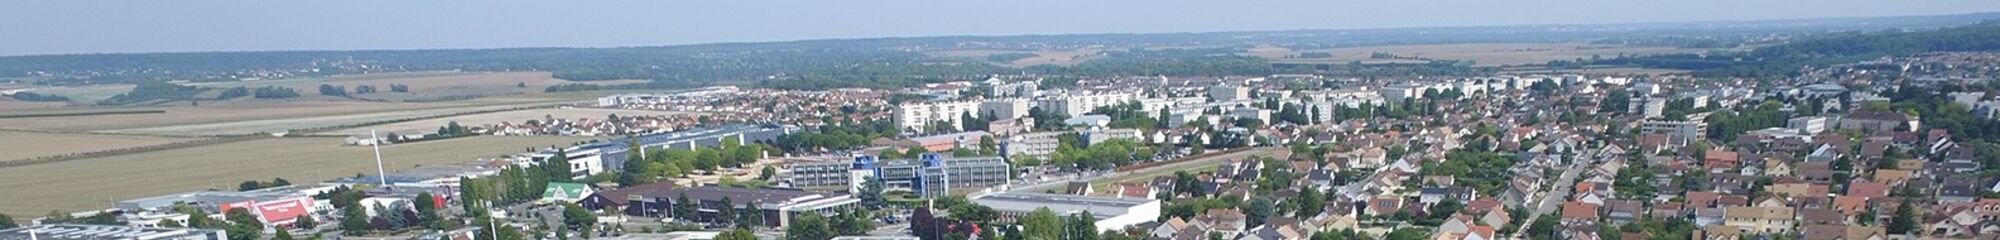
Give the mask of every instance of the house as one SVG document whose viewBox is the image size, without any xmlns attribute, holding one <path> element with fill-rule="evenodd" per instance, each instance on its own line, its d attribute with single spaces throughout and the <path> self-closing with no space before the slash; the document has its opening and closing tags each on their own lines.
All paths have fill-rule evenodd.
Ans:
<svg viewBox="0 0 2000 240">
<path fill-rule="evenodd" d="M 1606 215 L 1609 221 L 1614 224 L 1620 225 L 1637 220 L 1645 214 L 1646 210 L 1641 203 L 1632 201 L 1620 200 L 1615 200 L 1606 202 L 1607 211 Z"/>
<path fill-rule="evenodd" d="M 1566 202 L 1561 207 L 1561 222 L 1565 225 L 1594 225 L 1598 222 L 1599 213 L 1597 205 L 1586 204 L 1579 202 Z"/>
<path fill-rule="evenodd" d="M 1732 151 L 1708 151 L 1703 158 L 1703 165 L 1709 169 L 1733 169 L 1740 165 L 1739 153 Z"/>
<path fill-rule="evenodd" d="M 1847 196 L 1851 196 L 1869 198 L 1877 198 L 1888 197 L 1889 189 L 1886 184 L 1871 182 L 1863 180 L 1857 180 L 1850 183 L 1848 186 Z"/>
<path fill-rule="evenodd" d="M 1817 224 L 1840 225 L 1848 224 L 1848 216 L 1837 210 L 1821 208 L 1800 208 L 1798 212 L 1800 224 Z M 1806 229 L 1809 231 L 1812 229 Z"/>
<path fill-rule="evenodd" d="M 1149 234 L 1155 238 L 1172 238 L 1183 229 L 1189 228 L 1192 224 L 1179 217 L 1173 217 L 1155 227 Z"/>
<path fill-rule="evenodd" d="M 1210 209 L 1202 215 L 1196 217 L 1197 221 L 1207 223 L 1206 226 L 1210 227 L 1210 232 L 1218 232 L 1226 236 L 1231 236 L 1246 230 L 1246 215 L 1240 211 L 1233 209 Z"/>
<path fill-rule="evenodd" d="M 540 201 L 547 202 L 574 203 L 583 199 L 596 192 L 588 185 L 579 183 L 549 182 Z"/>
<path fill-rule="evenodd" d="M 1793 209 L 1781 207 L 1733 207 L 1725 210 L 1724 225 L 1739 227 L 1753 233 L 1782 233 L 1789 232 L 1793 225 Z"/>
<path fill-rule="evenodd" d="M 1658 220 L 1680 219 L 1685 217 L 1686 213 L 1683 203 L 1673 202 L 1666 202 L 1662 203 L 1655 203 L 1647 212 L 1648 217 Z"/>
<path fill-rule="evenodd" d="M 1074 195 L 1088 195 L 1097 191 L 1087 182 L 1074 181 L 1072 182 L 1068 182 L 1065 187 L 1064 193 Z"/>
<path fill-rule="evenodd" d="M 1368 204 L 1368 210 L 1372 215 L 1381 216 L 1389 216 L 1402 209 L 1402 199 L 1391 197 L 1377 197 L 1370 200 Z"/>
<path fill-rule="evenodd" d="M 1743 231 L 1741 228 L 1721 225 L 1712 225 L 1703 227 L 1693 235 L 1696 240 L 1738 240 L 1745 236 Z"/>
</svg>

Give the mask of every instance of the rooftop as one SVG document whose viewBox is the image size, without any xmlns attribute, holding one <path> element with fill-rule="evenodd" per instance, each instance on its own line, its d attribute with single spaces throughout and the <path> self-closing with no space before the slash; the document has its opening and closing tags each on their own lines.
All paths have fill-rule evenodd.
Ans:
<svg viewBox="0 0 2000 240">
<path fill-rule="evenodd" d="M 1138 199 L 1082 196 L 1074 195 L 1031 193 L 1019 193 L 1005 192 L 982 195 L 971 200 L 975 203 L 1001 211 L 1028 212 L 1045 206 L 1060 216 L 1080 212 L 1087 211 L 1099 218 L 1106 218 L 1125 214 L 1127 209 L 1145 204 L 1159 202 L 1155 199 Z"/>
<path fill-rule="evenodd" d="M 223 233 L 219 230 L 190 229 L 182 228 L 146 228 L 122 226 L 88 225 L 53 224 L 0 230 L 0 240 L 24 240 L 31 239 L 29 230 L 33 230 L 33 239 L 48 240 L 91 240 L 156 239 L 210 239 L 211 234 L 215 239 L 223 238 Z"/>
</svg>

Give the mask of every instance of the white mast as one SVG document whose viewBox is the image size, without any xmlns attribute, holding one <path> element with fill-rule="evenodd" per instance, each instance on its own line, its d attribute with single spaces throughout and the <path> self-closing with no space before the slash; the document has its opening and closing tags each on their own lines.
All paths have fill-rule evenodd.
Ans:
<svg viewBox="0 0 2000 240">
<path fill-rule="evenodd" d="M 370 129 L 372 146 L 374 152 L 375 160 L 378 170 L 378 178 L 380 187 L 388 187 L 386 180 L 386 173 L 384 169 L 379 145 L 383 144 L 386 140 L 380 139 L 377 135 L 375 129 Z"/>
</svg>

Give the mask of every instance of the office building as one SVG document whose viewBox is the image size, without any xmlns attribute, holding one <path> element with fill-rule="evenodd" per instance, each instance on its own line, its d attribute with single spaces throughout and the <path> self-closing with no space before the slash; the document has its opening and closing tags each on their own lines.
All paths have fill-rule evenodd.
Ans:
<svg viewBox="0 0 2000 240">
<path fill-rule="evenodd" d="M 795 163 L 788 166 L 790 174 L 787 178 L 794 187 L 834 187 L 855 188 L 869 177 L 879 178 L 889 189 L 906 189 L 924 196 L 939 196 L 955 189 L 969 190 L 1009 184 L 1011 175 L 1011 166 L 1005 159 L 998 157 L 952 157 L 934 153 L 926 153 L 915 159 L 878 160 L 875 156 L 856 156 L 852 162 L 821 162 Z"/>
</svg>

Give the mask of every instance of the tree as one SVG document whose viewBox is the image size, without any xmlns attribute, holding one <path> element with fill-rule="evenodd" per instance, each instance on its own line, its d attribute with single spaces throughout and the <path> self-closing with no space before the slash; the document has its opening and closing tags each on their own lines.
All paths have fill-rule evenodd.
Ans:
<svg viewBox="0 0 2000 240">
<path fill-rule="evenodd" d="M 317 221 L 309 215 L 305 215 L 307 216 L 302 216 L 297 219 L 294 224 L 295 227 L 301 229 L 315 229 L 318 225 Z"/>
<path fill-rule="evenodd" d="M 1252 198 L 1243 209 L 1247 218 L 1245 227 L 1254 228 L 1261 225 L 1266 218 L 1273 216 L 1275 209 L 1275 204 L 1268 198 L 1262 196 L 1258 196 Z"/>
<path fill-rule="evenodd" d="M 733 224 L 737 222 L 738 215 L 734 206 L 733 198 L 725 197 L 719 201 L 722 203 L 722 207 L 717 210 L 716 217 L 712 222 L 719 224 Z"/>
<path fill-rule="evenodd" d="M 232 223 L 224 229 L 230 240 L 256 240 L 260 238 L 260 234 L 263 229 L 263 224 L 256 216 L 249 213 L 248 208 L 233 208 L 225 213 L 225 219 Z"/>
<path fill-rule="evenodd" d="M 0 229 L 8 229 L 18 227 L 20 226 L 12 217 L 3 213 L 0 213 Z"/>
<path fill-rule="evenodd" d="M 1035 240 L 1053 240 L 1060 239 L 1063 235 L 1063 220 L 1048 208 L 1041 207 L 1023 216 L 1017 220 L 1022 227 L 1022 233 L 1026 239 Z"/>
<path fill-rule="evenodd" d="M 281 229 L 277 229 L 273 238 L 273 240 L 294 240 L 293 235 L 292 237 L 289 230 Z"/>
<path fill-rule="evenodd" d="M 1073 215 L 1065 224 L 1064 239 L 1069 240 L 1097 240 L 1099 236 L 1095 226 L 1096 221 L 1093 215 L 1088 211 L 1084 211 Z"/>
<path fill-rule="evenodd" d="M 878 177 L 869 176 L 865 178 L 863 185 L 859 188 L 860 192 L 856 193 L 859 197 L 863 204 L 871 209 L 878 209 L 884 205 L 886 200 L 884 194 L 885 185 Z"/>
<path fill-rule="evenodd" d="M 368 221 L 368 217 L 365 210 L 361 210 L 362 206 L 349 206 L 348 208 L 340 210 L 345 214 L 340 222 L 341 228 L 347 235 L 354 236 L 363 235 L 373 230 L 372 227 Z"/>
<path fill-rule="evenodd" d="M 692 200 L 683 192 L 677 196 L 672 204 L 672 212 L 675 219 L 684 220 L 682 221 L 692 220 L 695 214 L 697 204 Z"/>
<path fill-rule="evenodd" d="M 852 210 L 834 217 L 830 225 L 839 235 L 846 236 L 851 236 L 866 235 L 868 231 L 875 229 L 874 222 L 866 217 L 866 213 L 858 210 Z"/>
<path fill-rule="evenodd" d="M 738 213 L 740 216 L 736 218 L 738 228 L 754 228 L 758 226 L 763 225 L 765 221 L 763 211 L 757 203 L 753 202 L 745 207 L 746 209 Z"/>
<path fill-rule="evenodd" d="M 1407 227 L 1394 230 L 1384 236 L 1383 240 L 1424 240 L 1429 234 L 1427 230 L 1420 228 Z"/>
<path fill-rule="evenodd" d="M 989 207 L 977 204 L 959 204 L 950 208 L 951 217 L 958 219 L 956 220 L 985 224 L 998 219 L 1000 213 Z"/>
<path fill-rule="evenodd" d="M 564 209 L 562 213 L 563 218 L 563 222 L 568 228 L 577 229 L 587 228 L 597 222 L 596 216 L 587 210 L 576 204 L 572 203 L 567 203 L 563 205 Z"/>
<path fill-rule="evenodd" d="M 750 230 L 743 228 L 735 228 L 737 229 L 728 230 L 716 235 L 715 240 L 759 240 Z"/>
<path fill-rule="evenodd" d="M 766 181 L 770 181 L 778 175 L 777 171 L 775 167 L 770 165 L 765 165 L 760 171 L 758 179 Z"/>
<path fill-rule="evenodd" d="M 1910 201 L 1906 200 L 1901 203 L 1896 211 L 1896 215 L 1892 218 L 1890 222 L 1886 227 L 1887 232 L 1891 234 L 1908 234 L 1917 229 L 1917 222 L 1913 204 Z"/>
<path fill-rule="evenodd" d="M 787 239 L 816 240 L 826 240 L 835 237 L 836 232 L 829 225 L 826 218 L 816 213 L 809 212 L 801 214 L 791 225 L 787 227 L 785 233 Z"/>
<path fill-rule="evenodd" d="M 1558 217 L 1552 214 L 1543 214 L 1530 224 L 1527 230 L 1526 234 L 1529 239 L 1542 240 L 1550 240 L 1557 239 L 1556 237 L 1559 226 Z"/>
</svg>

